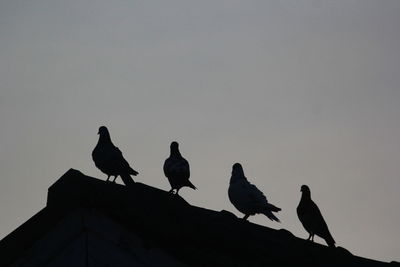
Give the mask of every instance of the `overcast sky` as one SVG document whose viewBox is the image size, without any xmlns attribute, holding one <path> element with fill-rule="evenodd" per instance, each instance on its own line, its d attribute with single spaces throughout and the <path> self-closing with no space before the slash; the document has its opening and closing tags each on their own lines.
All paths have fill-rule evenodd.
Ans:
<svg viewBox="0 0 400 267">
<path fill-rule="evenodd" d="M 199 190 L 183 189 L 179 193 L 191 204 L 216 210 L 224 209 L 242 216 L 229 202 L 227 192 L 232 164 L 240 161 L 249 180 L 265 193 L 269 201 L 282 209 L 278 216 L 283 223 L 272 222 L 262 215 L 252 216 L 250 221 L 277 229 L 284 228 L 302 238 L 309 237 L 296 216 L 302 183 L 310 186 L 313 199 L 319 206 L 338 245 L 357 255 L 387 261 L 400 260 L 400 141 L 400 15 L 400 0 L 238 1 L 234 0 L 216 1 L 70 0 L 0 1 L 0 238 L 5 236 L 45 206 L 48 187 L 70 168 L 75 168 L 90 176 L 106 178 L 93 164 L 90 154 L 97 142 L 99 125 L 107 125 L 114 143 L 123 151 L 125 157 L 140 174 L 135 180 L 169 191 L 170 187 L 162 171 L 163 162 L 169 154 L 169 143 L 174 140 L 180 143 L 181 152 L 191 163 L 191 180 Z"/>
</svg>

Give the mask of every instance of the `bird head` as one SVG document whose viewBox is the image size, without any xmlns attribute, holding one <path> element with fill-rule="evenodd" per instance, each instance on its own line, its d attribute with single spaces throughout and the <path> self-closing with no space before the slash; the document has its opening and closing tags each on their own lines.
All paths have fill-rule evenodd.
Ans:
<svg viewBox="0 0 400 267">
<path fill-rule="evenodd" d="M 237 180 L 239 178 L 244 178 L 245 176 L 244 177 L 244 172 L 242 167 L 240 163 L 235 163 L 234 165 L 233 163 L 232 170 L 232 177 L 231 179 Z"/>
<path fill-rule="evenodd" d="M 108 130 L 106 126 L 101 126 L 100 128 L 99 126 L 98 134 L 101 135 L 108 133 Z"/>
<path fill-rule="evenodd" d="M 174 155 L 180 155 L 179 149 L 179 145 L 178 142 L 174 141 L 172 143 L 171 141 L 170 150 L 171 154 Z"/>
<path fill-rule="evenodd" d="M 105 126 L 101 126 L 98 131 L 99 138 L 99 142 L 111 142 L 111 138 L 108 130 Z"/>
<path fill-rule="evenodd" d="M 308 186 L 306 185 L 302 185 L 300 190 L 304 195 L 308 195 L 310 196 L 311 192 L 310 194 L 310 190 Z"/>
<path fill-rule="evenodd" d="M 173 149 L 178 149 L 179 147 L 179 146 L 178 142 L 174 141 L 172 142 L 171 143 L 170 148 Z"/>
</svg>

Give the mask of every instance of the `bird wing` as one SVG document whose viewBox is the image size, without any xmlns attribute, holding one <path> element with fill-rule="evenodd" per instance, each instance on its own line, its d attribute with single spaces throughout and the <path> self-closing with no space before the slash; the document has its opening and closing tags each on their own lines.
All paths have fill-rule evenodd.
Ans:
<svg viewBox="0 0 400 267">
<path fill-rule="evenodd" d="M 109 146 L 105 146 L 103 150 L 103 159 L 114 163 L 115 164 L 127 163 L 123 156 L 123 155 L 119 148 L 113 145 L 107 145 Z"/>
<path fill-rule="evenodd" d="M 178 176 L 187 179 L 189 179 L 190 175 L 190 170 L 188 161 L 182 157 L 179 158 L 175 157 L 169 157 L 165 162 L 163 168 L 165 175 L 170 178 L 171 177 Z"/>
<path fill-rule="evenodd" d="M 230 185 L 228 192 L 230 199 L 232 203 L 237 209 L 243 213 L 248 214 L 260 213 L 264 208 L 265 210 L 265 205 L 267 200 L 264 194 L 254 185 L 250 183 L 245 179 L 242 179 Z"/>
<path fill-rule="evenodd" d="M 253 203 L 254 205 L 258 205 L 263 206 L 268 202 L 266 197 L 263 192 L 259 190 L 256 186 L 248 182 L 248 191 L 249 203 Z"/>
<path fill-rule="evenodd" d="M 298 216 L 300 220 L 306 229 L 306 230 L 320 235 L 324 235 L 324 233 L 329 232 L 327 225 L 318 206 L 311 200 L 310 200 L 305 203 L 301 204 L 303 205 L 297 209 Z"/>
<path fill-rule="evenodd" d="M 104 172 L 108 174 L 115 175 L 123 173 L 131 173 L 132 170 L 128 163 L 125 159 L 120 149 L 112 144 L 103 144 L 96 147 L 92 154 L 94 160 L 97 167 Z"/>
<path fill-rule="evenodd" d="M 121 167 L 121 171 L 129 171 L 129 173 L 133 170 L 130 166 L 129 164 L 123 156 L 123 155 L 119 148 L 117 147 L 115 147 L 115 152 L 114 150 L 115 156 L 115 160 L 119 162 Z"/>
<path fill-rule="evenodd" d="M 310 213 L 310 217 L 311 215 L 314 219 L 314 228 L 315 226 L 314 232 L 319 235 L 325 237 L 327 234 L 330 235 L 327 224 L 323 217 L 321 212 L 317 205 L 312 201 L 311 200 L 310 207 L 311 205 Z"/>
</svg>

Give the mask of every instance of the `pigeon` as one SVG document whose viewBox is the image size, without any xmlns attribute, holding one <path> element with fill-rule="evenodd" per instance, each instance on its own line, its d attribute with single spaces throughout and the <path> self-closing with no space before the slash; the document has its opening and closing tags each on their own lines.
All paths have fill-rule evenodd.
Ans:
<svg viewBox="0 0 400 267">
<path fill-rule="evenodd" d="M 173 141 L 170 146 L 170 155 L 165 161 L 163 167 L 164 173 L 170 183 L 171 187 L 170 193 L 174 193 L 174 190 L 176 190 L 175 194 L 178 194 L 178 192 L 181 188 L 186 186 L 191 188 L 195 190 L 197 188 L 189 181 L 190 173 L 189 164 L 187 160 L 183 158 L 179 150 L 179 144 L 175 141 Z"/>
<path fill-rule="evenodd" d="M 306 185 L 302 185 L 300 190 L 302 194 L 300 202 L 297 208 L 297 213 L 298 217 L 306 231 L 310 234 L 307 240 L 314 242 L 314 236 L 315 234 L 325 240 L 329 247 L 335 247 L 335 241 L 329 231 L 326 223 L 318 207 L 311 198 L 310 188 Z"/>
<path fill-rule="evenodd" d="M 232 168 L 232 175 L 230 179 L 230 182 L 228 191 L 228 195 L 231 202 L 241 213 L 245 214 L 242 220 L 246 220 L 251 215 L 261 213 L 268 217 L 270 220 L 280 222 L 280 220 L 271 212 L 277 212 L 281 210 L 281 209 L 269 203 L 265 195 L 254 185 L 250 183 L 247 179 L 244 174 L 243 169 L 240 163 L 235 163 Z"/>
<path fill-rule="evenodd" d="M 110 177 L 114 176 L 113 183 L 119 175 L 123 181 L 125 185 L 130 185 L 134 183 L 134 181 L 131 177 L 131 175 L 137 176 L 138 172 L 131 168 L 128 162 L 124 158 L 119 148 L 112 143 L 108 129 L 104 126 L 101 126 L 98 132 L 99 136 L 99 140 L 92 153 L 92 157 L 96 167 L 100 169 L 104 173 L 108 176 L 107 181 L 109 181 Z"/>
</svg>

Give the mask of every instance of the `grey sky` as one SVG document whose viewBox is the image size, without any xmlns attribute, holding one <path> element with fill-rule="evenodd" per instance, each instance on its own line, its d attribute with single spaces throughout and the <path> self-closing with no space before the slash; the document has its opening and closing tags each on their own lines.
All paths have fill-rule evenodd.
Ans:
<svg viewBox="0 0 400 267">
<path fill-rule="evenodd" d="M 302 238 L 308 236 L 298 220 L 295 210 L 300 198 L 300 186 L 307 183 L 338 244 L 355 254 L 382 260 L 400 260 L 400 213 L 399 209 L 400 169 L 400 87 L 400 2 L 395 0 L 309 1 L 77 1 L 0 1 L 0 215 L 0 238 L 12 231 L 45 205 L 47 188 L 70 168 L 75 168 L 88 175 L 104 179 L 105 175 L 96 169 L 91 159 L 91 152 L 97 142 L 99 125 L 107 125 L 114 143 L 123 151 L 125 157 L 140 174 L 135 180 L 164 189 L 170 188 L 162 172 L 162 165 L 169 152 L 169 143 L 173 140 L 180 142 L 181 152 L 191 162 L 192 180 L 199 190 L 183 189 L 180 193 L 192 204 L 218 210 L 225 209 L 240 215 L 229 202 L 227 192 L 232 163 L 241 162 L 248 179 L 260 188 L 274 204 L 283 209 L 279 214 L 282 224 L 274 223 L 260 215 L 249 220 L 274 228 L 285 228 Z"/>
</svg>

